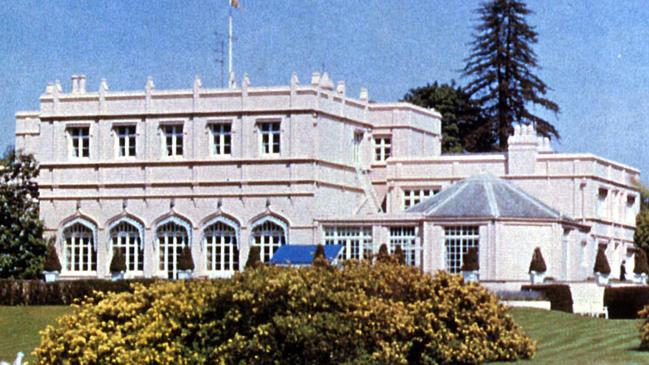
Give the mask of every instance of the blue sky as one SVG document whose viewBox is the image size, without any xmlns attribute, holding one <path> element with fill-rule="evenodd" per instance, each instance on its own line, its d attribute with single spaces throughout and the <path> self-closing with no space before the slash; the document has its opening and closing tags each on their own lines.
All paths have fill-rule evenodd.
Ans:
<svg viewBox="0 0 649 365">
<path fill-rule="evenodd" d="M 0 12 L 0 120 L 4 126 L 0 131 L 0 149 L 13 143 L 15 111 L 37 109 L 39 97 L 48 82 L 60 79 L 66 90 L 70 88 L 70 74 L 86 73 L 89 90 L 97 90 L 100 78 L 106 78 L 111 90 L 143 89 L 147 76 L 153 76 L 158 89 L 191 87 L 194 75 L 200 75 L 206 88 L 220 86 L 220 67 L 214 62 L 220 42 L 215 32 L 226 33 L 228 0 L 182 1 L 141 0 L 137 1 L 12 1 L 4 2 Z M 302 82 L 308 82 L 311 72 L 324 69 L 336 80 L 346 80 L 349 95 L 357 95 L 360 87 L 368 87 L 371 98 L 378 101 L 393 101 L 402 97 L 410 88 L 434 81 L 461 80 L 459 71 L 468 52 L 478 1 L 423 0 L 419 1 L 326 1 L 304 0 L 283 1 L 241 0 L 243 8 L 235 13 L 235 68 L 238 80 L 247 71 L 253 85 L 273 85 L 288 84 L 291 72 L 296 70 Z M 649 24 L 649 7 L 645 1 L 545 1 L 528 1 L 529 8 L 535 12 L 528 20 L 539 31 L 539 42 L 535 47 L 542 68 L 540 75 L 552 89 L 550 96 L 563 109 L 557 117 L 544 114 L 558 129 L 563 138 L 554 148 L 568 152 L 589 152 L 635 166 L 649 174 L 649 142 Z"/>
</svg>

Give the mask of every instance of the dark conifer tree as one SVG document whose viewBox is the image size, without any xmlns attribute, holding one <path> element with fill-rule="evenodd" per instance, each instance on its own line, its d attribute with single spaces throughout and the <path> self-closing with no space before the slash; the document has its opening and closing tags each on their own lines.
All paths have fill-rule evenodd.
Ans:
<svg viewBox="0 0 649 365">
<path fill-rule="evenodd" d="M 560 135 L 551 123 L 530 111 L 530 106 L 534 104 L 558 114 L 559 106 L 545 96 L 550 88 L 534 73 L 540 68 L 536 55 L 531 46 L 538 42 L 538 35 L 534 28 L 527 24 L 525 17 L 530 14 L 524 2 L 519 0 L 491 0 L 483 3 L 477 12 L 481 21 L 475 26 L 474 39 L 471 43 L 471 54 L 465 61 L 464 75 L 470 81 L 465 89 L 474 100 L 483 106 L 483 110 L 490 121 L 491 128 L 498 139 L 499 148 L 504 151 L 507 147 L 507 138 L 513 131 L 514 124 L 534 125 L 541 136 L 559 139 Z"/>
</svg>

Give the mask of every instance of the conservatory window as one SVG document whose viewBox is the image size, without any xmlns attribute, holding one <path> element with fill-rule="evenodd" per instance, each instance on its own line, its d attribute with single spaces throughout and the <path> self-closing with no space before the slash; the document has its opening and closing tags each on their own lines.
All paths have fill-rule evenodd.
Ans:
<svg viewBox="0 0 649 365">
<path fill-rule="evenodd" d="M 211 124 L 210 127 L 211 136 L 210 141 L 210 151 L 213 156 L 231 155 L 231 123 L 220 123 L 218 124 Z"/>
<path fill-rule="evenodd" d="M 94 238 L 93 231 L 81 223 L 76 223 L 64 229 L 63 233 L 64 239 L 64 245 L 63 250 L 64 254 L 65 270 L 73 272 L 91 272 L 96 271 L 97 258 L 94 248 Z"/>
<path fill-rule="evenodd" d="M 113 249 L 113 253 L 120 251 L 125 259 L 127 271 L 143 271 L 143 250 L 142 250 L 140 233 L 138 228 L 127 222 L 122 221 L 110 230 L 111 241 Z"/>
<path fill-rule="evenodd" d="M 388 159 L 391 155 L 391 137 L 374 137 L 375 157 L 375 162 L 382 162 Z"/>
<path fill-rule="evenodd" d="M 184 247 L 189 245 L 189 234 L 186 228 L 174 222 L 169 222 L 160 226 L 157 230 L 157 237 L 159 253 L 159 270 L 166 274 L 167 278 L 172 279 L 176 279 L 178 270 L 178 260 L 182 250 Z"/>
<path fill-rule="evenodd" d="M 479 249 L 479 226 L 451 226 L 449 227 L 444 227 L 446 255 L 446 270 L 452 273 L 457 273 L 461 272 L 464 256 L 470 247 L 475 247 Z"/>
<path fill-rule="evenodd" d="M 404 193 L 403 198 L 403 209 L 407 209 L 412 206 L 413 206 L 430 197 L 433 196 L 440 191 L 436 189 L 404 189 L 403 192 Z"/>
<path fill-rule="evenodd" d="M 74 127 L 68 129 L 70 144 L 70 156 L 76 158 L 89 158 L 89 143 L 90 139 L 89 132 L 89 127 Z"/>
<path fill-rule="evenodd" d="M 260 137 L 260 149 L 262 155 L 275 155 L 280 153 L 280 122 L 263 122 L 259 123 Z"/>
<path fill-rule="evenodd" d="M 421 266 L 421 248 L 417 245 L 416 228 L 414 227 L 390 227 L 389 250 L 392 254 L 398 245 L 401 247 L 405 257 L 406 264 L 410 266 Z"/>
<path fill-rule="evenodd" d="M 271 221 L 267 221 L 256 226 L 252 231 L 253 245 L 259 247 L 260 251 L 260 257 L 263 262 L 269 262 L 272 257 L 279 247 L 286 244 L 285 232 L 284 228 Z"/>
<path fill-rule="evenodd" d="M 183 155 L 183 126 L 179 124 L 180 125 L 167 125 L 162 127 L 163 136 L 165 149 L 164 150 L 165 155 L 170 157 Z"/>
<path fill-rule="evenodd" d="M 136 156 L 136 126 L 119 126 L 115 128 L 118 143 L 117 148 L 117 153 L 118 157 L 132 157 Z"/>
<path fill-rule="evenodd" d="M 324 227 L 324 240 L 326 245 L 331 245 L 335 244 L 343 246 L 343 252 L 341 256 L 342 259 L 356 259 L 371 258 L 373 253 L 372 227 L 334 227 Z"/>
<path fill-rule="evenodd" d="M 204 235 L 204 242 L 206 250 L 207 271 L 239 271 L 239 250 L 237 247 L 237 238 L 235 228 L 220 221 L 219 221 L 205 228 Z"/>
</svg>

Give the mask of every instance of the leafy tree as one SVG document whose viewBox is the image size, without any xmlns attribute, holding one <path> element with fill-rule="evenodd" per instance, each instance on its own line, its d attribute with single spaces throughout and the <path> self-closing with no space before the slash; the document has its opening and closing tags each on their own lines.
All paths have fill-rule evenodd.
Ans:
<svg viewBox="0 0 649 365">
<path fill-rule="evenodd" d="M 640 192 L 640 211 L 636 217 L 636 229 L 634 235 L 634 242 L 636 247 L 643 249 L 645 253 L 649 252 L 649 189 L 637 182 L 637 187 Z"/>
<path fill-rule="evenodd" d="M 634 256 L 635 256 L 634 260 L 635 262 L 634 269 L 634 273 L 637 274 L 643 274 L 641 273 L 649 274 L 649 266 L 647 262 L 647 258 L 646 254 L 644 250 L 637 250 Z"/>
<path fill-rule="evenodd" d="M 316 250 L 314 254 L 312 264 L 313 266 L 322 267 L 328 267 L 329 263 L 327 259 L 325 253 L 324 246 L 320 244 L 316 245 Z"/>
<path fill-rule="evenodd" d="M 607 275 L 611 273 L 610 265 L 609 265 L 605 252 L 604 248 L 600 247 L 597 252 L 594 268 L 593 270 L 595 273 L 599 273 Z"/>
<path fill-rule="evenodd" d="M 483 3 L 477 11 L 480 20 L 474 29 L 474 39 L 471 43 L 471 54 L 465 61 L 464 76 L 470 79 L 466 89 L 475 101 L 481 104 L 497 137 L 499 148 L 506 151 L 508 137 L 513 131 L 513 124 L 534 124 L 538 132 L 545 137 L 560 139 L 559 133 L 551 123 L 531 112 L 529 107 L 532 103 L 555 113 L 559 113 L 559 106 L 545 96 L 550 88 L 534 73 L 539 67 L 537 57 L 531 46 L 538 41 L 538 35 L 534 28 L 527 24 L 525 17 L 531 13 L 522 0 L 491 0 Z"/>
<path fill-rule="evenodd" d="M 393 253 L 393 259 L 396 263 L 401 265 L 405 265 L 406 263 L 405 255 L 401 247 L 401 245 L 396 245 L 395 249 Z"/>
<path fill-rule="evenodd" d="M 39 171 L 38 164 L 32 155 L 23 154 L 9 148 L 0 162 L 0 278 L 33 278 L 38 276 L 42 270 L 43 264 L 47 249 L 47 245 L 43 237 L 43 224 L 39 217 L 39 193 L 36 181 Z"/>
<path fill-rule="evenodd" d="M 44 271 L 56 272 L 60 272 L 62 268 L 54 244 L 54 238 L 47 242 L 47 251 L 45 260 L 43 266 Z"/>
<path fill-rule="evenodd" d="M 477 247 L 470 247 L 463 258 L 462 271 L 475 271 L 479 270 L 479 265 L 478 252 Z"/>
<path fill-rule="evenodd" d="M 487 119 L 482 116 L 480 104 L 471 100 L 470 95 L 461 87 L 456 85 L 454 80 L 449 84 L 439 84 L 435 82 L 422 87 L 413 88 L 404 96 L 403 100 L 422 107 L 436 109 L 442 116 L 442 152 L 459 153 L 466 151 L 475 152 L 493 151 L 496 138 L 489 126 Z"/>
</svg>

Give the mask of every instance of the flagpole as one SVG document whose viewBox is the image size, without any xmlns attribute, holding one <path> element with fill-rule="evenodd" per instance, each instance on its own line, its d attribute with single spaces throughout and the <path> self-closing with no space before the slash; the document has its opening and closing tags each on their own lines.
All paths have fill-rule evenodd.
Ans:
<svg viewBox="0 0 649 365">
<path fill-rule="evenodd" d="M 229 7 L 228 18 L 228 22 L 229 26 L 228 31 L 228 76 L 229 80 L 228 83 L 230 88 L 234 88 L 233 61 L 233 32 L 232 11 L 232 7 Z"/>
</svg>

